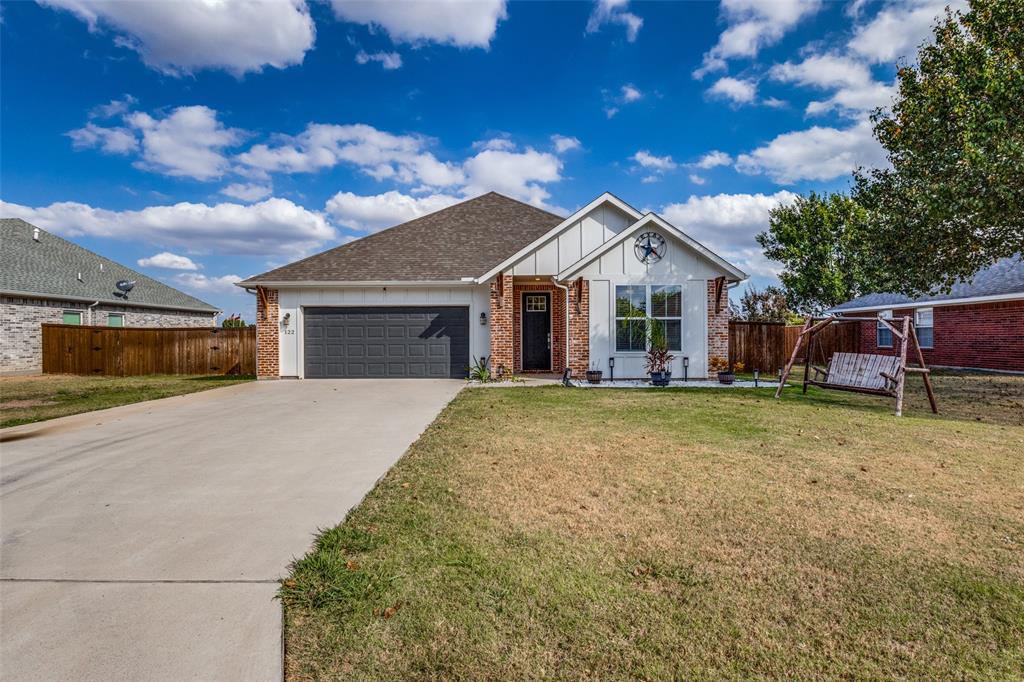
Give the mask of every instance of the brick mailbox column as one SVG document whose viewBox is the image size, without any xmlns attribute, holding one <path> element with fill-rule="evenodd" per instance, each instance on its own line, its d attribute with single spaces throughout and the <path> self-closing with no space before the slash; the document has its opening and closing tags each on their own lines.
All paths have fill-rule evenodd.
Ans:
<svg viewBox="0 0 1024 682">
<path fill-rule="evenodd" d="M 729 349 L 729 322 L 728 293 L 727 288 L 723 282 L 720 292 L 721 302 L 716 301 L 716 281 L 710 279 L 707 283 L 707 292 L 708 374 L 709 378 L 716 378 L 715 373 L 710 370 L 710 359 L 717 356 L 728 359 Z M 720 305 L 720 309 L 716 314 L 716 304 Z"/>
</svg>

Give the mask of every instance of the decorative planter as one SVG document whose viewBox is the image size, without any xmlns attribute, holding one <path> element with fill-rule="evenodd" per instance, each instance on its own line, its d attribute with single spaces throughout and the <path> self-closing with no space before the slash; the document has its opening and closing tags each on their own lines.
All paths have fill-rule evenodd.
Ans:
<svg viewBox="0 0 1024 682">
<path fill-rule="evenodd" d="M 597 384 L 601 382 L 603 373 L 601 370 L 588 370 L 586 373 L 586 379 L 589 383 L 593 384 Z"/>
<path fill-rule="evenodd" d="M 650 377 L 652 385 L 657 386 L 668 386 L 671 378 L 671 374 L 670 370 L 665 372 L 651 372 Z"/>
<path fill-rule="evenodd" d="M 728 385 L 734 383 L 735 379 L 735 374 L 731 371 L 724 371 L 722 372 L 718 372 L 718 379 L 720 383 Z"/>
</svg>

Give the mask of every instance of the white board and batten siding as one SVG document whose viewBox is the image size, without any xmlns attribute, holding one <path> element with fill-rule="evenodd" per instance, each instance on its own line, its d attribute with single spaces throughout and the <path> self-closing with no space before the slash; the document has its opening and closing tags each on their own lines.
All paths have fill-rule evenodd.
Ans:
<svg viewBox="0 0 1024 682">
<path fill-rule="evenodd" d="M 420 286 L 411 287 L 391 286 L 312 288 L 283 288 L 279 290 L 279 319 L 290 313 L 290 325 L 280 327 L 279 347 L 280 375 L 284 377 L 302 377 L 304 365 L 303 348 L 303 308 L 308 307 L 333 306 L 464 306 L 469 308 L 470 342 L 470 359 L 489 355 L 489 325 L 480 325 L 480 313 L 489 313 L 489 289 L 487 285 L 445 286 Z"/>
<path fill-rule="evenodd" d="M 683 356 L 689 357 L 688 377 L 704 378 L 707 373 L 707 282 L 728 273 L 692 248 L 666 233 L 667 253 L 660 261 L 646 266 L 634 256 L 633 239 L 626 239 L 583 269 L 580 274 L 589 281 L 590 317 L 590 364 L 609 375 L 608 358 L 614 356 L 616 360 L 614 371 L 616 377 L 641 377 L 646 375 L 643 353 L 615 351 L 615 286 L 628 284 L 645 285 L 680 285 L 682 289 L 682 351 L 673 351 L 672 375 L 679 378 L 683 377 Z"/>
<path fill-rule="evenodd" d="M 511 274 L 519 276 L 539 275 L 544 276 L 551 276 L 572 265 L 627 228 L 635 220 L 612 205 L 605 204 L 596 208 L 524 257 L 513 266 Z"/>
</svg>

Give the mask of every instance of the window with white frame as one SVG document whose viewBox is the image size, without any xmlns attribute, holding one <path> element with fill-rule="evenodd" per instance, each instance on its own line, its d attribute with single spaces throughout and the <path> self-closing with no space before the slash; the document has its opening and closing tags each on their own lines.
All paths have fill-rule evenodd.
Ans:
<svg viewBox="0 0 1024 682">
<path fill-rule="evenodd" d="M 933 348 L 934 343 L 933 324 L 933 308 L 920 308 L 915 311 L 915 329 L 918 341 L 921 348 Z"/>
<path fill-rule="evenodd" d="M 878 313 L 879 321 L 875 324 L 877 325 L 876 344 L 879 347 L 892 347 L 892 331 L 880 321 L 883 319 L 891 320 L 893 315 L 892 310 L 883 310 Z"/>
<path fill-rule="evenodd" d="M 681 351 L 682 315 L 682 285 L 616 285 L 615 290 L 615 304 L 616 352 L 642 352 L 647 350 L 651 338 L 663 335 L 668 350 Z M 648 318 L 654 321 L 650 326 Z"/>
</svg>

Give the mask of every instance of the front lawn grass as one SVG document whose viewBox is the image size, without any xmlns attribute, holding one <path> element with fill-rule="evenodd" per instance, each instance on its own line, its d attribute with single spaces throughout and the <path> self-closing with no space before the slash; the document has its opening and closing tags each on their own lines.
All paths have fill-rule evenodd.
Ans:
<svg viewBox="0 0 1024 682">
<path fill-rule="evenodd" d="M 0 428 L 35 422 L 54 418 L 154 399 L 190 393 L 252 380 L 254 377 L 236 376 L 162 376 L 106 377 L 60 375 L 39 375 L 33 376 L 0 378 Z"/>
<path fill-rule="evenodd" d="M 1024 378 L 940 374 L 935 380 L 943 415 L 931 416 L 916 377 L 909 383 L 907 417 L 892 417 L 892 401 L 812 389 L 806 397 L 793 388 L 777 402 L 768 390 L 591 390 L 554 387 L 465 390 L 343 523 L 320 534 L 311 553 L 297 561 L 280 591 L 286 618 L 286 671 L 289 679 L 674 679 L 777 677 L 807 678 L 1020 678 L 1024 657 Z"/>
</svg>

